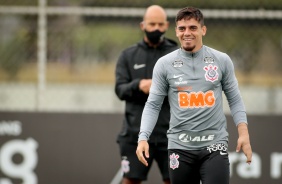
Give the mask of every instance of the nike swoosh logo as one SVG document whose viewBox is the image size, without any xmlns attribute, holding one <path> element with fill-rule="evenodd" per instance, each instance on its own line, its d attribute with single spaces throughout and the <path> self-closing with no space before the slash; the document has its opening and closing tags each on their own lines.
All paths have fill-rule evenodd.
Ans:
<svg viewBox="0 0 282 184">
<path fill-rule="evenodd" d="M 136 64 L 132 67 L 136 70 L 142 68 L 146 66 L 145 64 L 139 64 L 141 65 Z"/>
<path fill-rule="evenodd" d="M 220 155 L 227 155 L 227 153 L 225 152 L 220 151 Z"/>
<path fill-rule="evenodd" d="M 178 78 L 184 75 L 185 74 L 180 74 L 182 75 L 173 75 L 173 78 Z"/>
</svg>

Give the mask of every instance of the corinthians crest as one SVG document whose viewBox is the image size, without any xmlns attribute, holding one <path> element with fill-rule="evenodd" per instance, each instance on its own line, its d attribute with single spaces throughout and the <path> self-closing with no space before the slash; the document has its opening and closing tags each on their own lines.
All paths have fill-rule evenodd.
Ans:
<svg viewBox="0 0 282 184">
<path fill-rule="evenodd" d="M 203 69 L 206 71 L 205 75 L 206 81 L 214 82 L 214 81 L 218 80 L 218 77 L 219 75 L 217 71 L 218 67 L 216 66 L 214 66 L 210 64 L 209 65 L 204 67 Z"/>
<path fill-rule="evenodd" d="M 178 162 L 179 155 L 174 153 L 169 156 L 170 158 L 170 168 L 174 170 L 175 169 L 179 167 L 179 160 Z"/>
</svg>

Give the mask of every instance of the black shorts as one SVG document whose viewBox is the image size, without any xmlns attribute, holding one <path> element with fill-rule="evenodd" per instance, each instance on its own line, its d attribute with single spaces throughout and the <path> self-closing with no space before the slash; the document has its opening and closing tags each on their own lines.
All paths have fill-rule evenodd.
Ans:
<svg viewBox="0 0 282 184">
<path fill-rule="evenodd" d="M 147 158 L 148 166 L 149 167 L 147 167 L 141 163 L 138 159 L 136 154 L 137 144 L 124 142 L 119 142 L 121 158 L 121 166 L 124 174 L 123 177 L 132 179 L 147 180 L 147 176 L 150 169 L 154 159 L 157 163 L 162 176 L 162 179 L 165 180 L 169 179 L 168 162 L 168 156 L 167 144 L 163 143 L 153 144 L 149 144 L 149 154 L 150 156 L 148 160 Z"/>
<path fill-rule="evenodd" d="M 195 150 L 191 151 L 187 150 L 171 149 L 169 150 L 170 166 L 169 172 L 171 181 L 171 183 L 176 184 L 183 184 L 187 183 L 192 184 L 200 184 L 200 180 L 204 184 L 228 184 L 230 175 L 228 154 L 226 146 L 222 144 L 213 144 L 206 149 L 200 150 Z"/>
</svg>

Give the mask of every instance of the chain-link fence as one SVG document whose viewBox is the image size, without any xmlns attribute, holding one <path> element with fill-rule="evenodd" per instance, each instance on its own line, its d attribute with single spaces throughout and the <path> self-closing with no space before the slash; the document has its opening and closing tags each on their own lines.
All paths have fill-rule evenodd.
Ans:
<svg viewBox="0 0 282 184">
<path fill-rule="evenodd" d="M 225 1 L 221 0 L 207 1 L 188 1 L 150 0 L 146 1 L 140 0 L 96 0 L 0 0 L 0 110 L 43 111 L 84 111 L 95 112 L 99 111 L 108 112 L 121 110 L 119 102 L 113 92 L 115 64 L 119 55 L 122 50 L 140 40 L 143 34 L 139 28 L 139 24 L 146 7 L 152 4 L 159 4 L 167 10 L 170 27 L 165 36 L 176 40 L 174 29 L 174 17 L 179 9 L 186 6 L 196 6 L 203 10 L 208 31 L 204 39 L 204 44 L 227 53 L 233 60 L 238 78 L 249 112 L 260 113 L 282 113 L 282 106 L 277 102 L 282 100 L 282 59 L 281 55 L 282 47 L 282 0 L 269 0 L 265 1 L 249 0 Z"/>
</svg>

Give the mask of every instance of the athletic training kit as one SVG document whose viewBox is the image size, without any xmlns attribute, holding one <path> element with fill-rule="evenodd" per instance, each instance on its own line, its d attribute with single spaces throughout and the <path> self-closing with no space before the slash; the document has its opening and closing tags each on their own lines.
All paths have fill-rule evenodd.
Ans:
<svg viewBox="0 0 282 184">
<path fill-rule="evenodd" d="M 200 184 L 200 180 L 204 184 L 229 184 L 229 161 L 228 157 L 227 148 L 222 144 L 215 144 L 207 147 L 212 149 L 192 150 L 187 150 L 173 149 L 169 150 L 170 164 L 170 179 L 173 184 Z M 216 150 L 216 148 L 221 148 L 222 150 Z M 225 149 L 227 151 L 221 151 Z"/>
<path fill-rule="evenodd" d="M 179 152 L 187 150 L 186 155 L 192 151 L 194 154 L 199 152 L 194 159 L 199 159 L 198 164 L 203 161 L 199 156 L 205 152 L 206 159 L 214 156 L 214 153 L 209 153 L 208 148 L 212 146 L 224 145 L 227 153 L 228 141 L 227 122 L 223 111 L 222 90 L 225 94 L 235 123 L 237 125 L 242 122 L 247 123 L 247 119 L 244 105 L 239 90 L 237 80 L 235 76 L 233 63 L 228 55 L 206 46 L 203 46 L 200 50 L 194 53 L 179 49 L 159 59 L 155 66 L 152 84 L 149 97 L 144 109 L 138 141 L 143 140 L 149 140 L 150 135 L 156 124 L 159 112 L 164 98 L 168 95 L 171 112 L 170 126 L 167 132 L 168 140 L 168 147 L 170 154 L 170 162 L 178 162 L 183 160 L 183 168 L 186 159 L 182 160 L 185 154 L 180 154 Z M 221 156 L 220 162 L 225 162 L 228 155 L 220 154 L 222 150 L 217 149 L 215 155 Z M 182 162 L 180 162 L 178 167 L 173 169 L 172 164 L 170 167 L 173 172 L 181 167 Z M 224 168 L 227 165 L 223 164 Z M 229 163 L 227 158 L 227 164 Z"/>
<path fill-rule="evenodd" d="M 120 153 L 122 156 L 121 166 L 124 176 L 125 177 L 129 178 L 133 178 L 141 180 L 147 180 L 148 173 L 155 159 L 158 164 L 163 181 L 169 178 L 169 172 L 168 165 L 169 167 L 168 155 L 167 144 L 163 143 L 155 144 L 150 144 L 150 149 L 149 151 L 150 157 L 151 158 L 147 159 L 148 164 L 148 167 L 142 164 L 138 159 L 135 153 L 136 153 L 136 147 L 137 147 L 136 143 L 134 144 L 125 142 L 121 142 L 119 143 L 120 149 Z"/>
<path fill-rule="evenodd" d="M 143 40 L 136 44 L 124 50 L 119 57 L 116 69 L 116 78 L 115 91 L 120 100 L 125 100 L 126 108 L 125 110 L 122 129 L 118 136 L 117 141 L 119 144 L 122 161 L 121 161 L 124 177 L 143 180 L 146 180 L 150 168 L 143 165 L 137 158 L 136 151 L 142 113 L 149 94 L 142 93 L 139 88 L 140 79 L 151 79 L 152 77 L 153 69 L 158 59 L 163 56 L 177 49 L 177 43 L 170 39 L 164 38 L 164 41 L 156 48 L 151 47 Z M 150 150 L 150 159 L 147 163 L 151 166 L 153 160 L 156 160 L 160 169 L 163 179 L 169 179 L 168 169 L 167 144 L 168 144 L 166 132 L 169 127 L 170 109 L 167 98 L 164 101 L 162 109 L 158 118 L 158 122 L 154 131 L 151 136 L 149 143 L 152 150 Z"/>
</svg>

